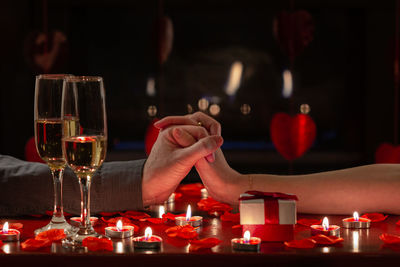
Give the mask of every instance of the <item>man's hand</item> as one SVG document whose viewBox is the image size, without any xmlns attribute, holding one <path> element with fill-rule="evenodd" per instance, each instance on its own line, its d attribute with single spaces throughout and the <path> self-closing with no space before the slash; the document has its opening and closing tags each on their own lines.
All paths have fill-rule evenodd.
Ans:
<svg viewBox="0 0 400 267">
<path fill-rule="evenodd" d="M 172 116 L 166 117 L 156 122 L 154 126 L 160 129 L 165 129 L 171 126 L 176 125 L 191 125 L 199 127 L 204 127 L 207 131 L 209 135 L 216 135 L 221 136 L 221 127 L 220 123 L 202 112 L 196 112 L 196 113 L 183 116 Z M 208 162 L 213 162 L 215 159 L 214 153 L 212 153 L 208 155 L 207 154 L 206 158 Z"/>
<path fill-rule="evenodd" d="M 167 124 L 163 124 L 166 121 L 161 120 L 164 130 L 161 131 L 144 166 L 142 187 L 143 201 L 144 206 L 152 204 L 160 203 L 167 199 L 174 191 L 184 177 L 186 176 L 197 161 L 213 153 L 222 145 L 223 141 L 222 137 L 214 135 L 210 136 L 205 128 L 192 125 L 172 126 L 165 128 Z M 213 125 L 213 132 L 218 130 Z M 179 120 L 180 117 L 173 117 Z"/>
</svg>

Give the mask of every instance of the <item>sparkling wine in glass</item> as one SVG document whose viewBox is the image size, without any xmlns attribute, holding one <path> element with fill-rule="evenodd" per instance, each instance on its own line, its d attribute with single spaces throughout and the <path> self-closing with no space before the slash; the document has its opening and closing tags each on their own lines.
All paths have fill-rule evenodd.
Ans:
<svg viewBox="0 0 400 267">
<path fill-rule="evenodd" d="M 62 195 L 63 174 L 66 163 L 62 151 L 62 131 L 61 108 L 63 82 L 64 78 L 71 75 L 57 74 L 44 74 L 36 76 L 35 91 L 34 120 L 35 136 L 35 140 L 37 151 L 42 160 L 46 162 L 50 169 L 53 178 L 54 192 L 54 202 L 53 215 L 50 223 L 43 227 L 35 230 L 35 234 L 51 229 L 63 229 L 68 235 L 74 228 L 67 223 L 63 214 Z"/>
<path fill-rule="evenodd" d="M 62 142 L 62 151 L 68 165 L 75 173 L 79 181 L 81 193 L 81 223 L 77 232 L 73 234 L 63 241 L 64 246 L 80 246 L 83 239 L 89 236 L 99 236 L 93 228 L 90 222 L 90 185 L 95 172 L 99 169 L 105 159 L 107 147 L 107 130 L 105 104 L 105 95 L 103 81 L 102 77 L 86 76 L 75 76 L 64 79 L 62 107 L 62 127 L 63 131 Z"/>
</svg>

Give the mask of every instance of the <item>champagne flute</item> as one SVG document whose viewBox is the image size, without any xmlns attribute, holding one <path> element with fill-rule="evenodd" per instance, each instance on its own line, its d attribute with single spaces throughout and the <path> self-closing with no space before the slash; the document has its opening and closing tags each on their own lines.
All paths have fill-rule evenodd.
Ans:
<svg viewBox="0 0 400 267">
<path fill-rule="evenodd" d="M 93 228 L 90 222 L 90 189 L 91 181 L 95 172 L 102 164 L 106 156 L 107 142 L 107 132 L 104 85 L 102 77 L 88 76 L 72 77 L 66 77 L 64 81 L 61 113 L 63 133 L 62 140 L 62 146 L 63 154 L 68 165 L 75 173 L 79 181 L 81 196 L 81 223 L 77 232 L 71 235 L 63 241 L 64 246 L 70 247 L 75 246 L 79 247 L 83 239 L 89 236 L 99 236 Z"/>
<path fill-rule="evenodd" d="M 36 148 L 42 160 L 46 162 L 50 169 L 53 178 L 54 192 L 54 204 L 53 215 L 50 223 L 45 226 L 34 231 L 35 234 L 51 229 L 63 229 L 67 234 L 74 228 L 67 223 L 63 214 L 62 193 L 63 174 L 66 163 L 62 151 L 62 146 L 61 142 L 62 134 L 61 106 L 63 83 L 64 78 L 72 75 L 60 74 L 44 74 L 36 76 L 35 91 L 34 121 L 35 133 L 35 138 Z"/>
</svg>

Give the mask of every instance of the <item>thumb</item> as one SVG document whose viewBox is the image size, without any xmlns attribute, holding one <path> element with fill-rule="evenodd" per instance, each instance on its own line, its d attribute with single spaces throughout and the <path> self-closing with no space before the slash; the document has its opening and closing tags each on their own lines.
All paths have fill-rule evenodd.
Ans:
<svg viewBox="0 0 400 267">
<path fill-rule="evenodd" d="M 192 145 L 188 147 L 184 148 L 180 151 L 181 155 L 180 156 L 184 161 L 191 165 L 193 165 L 199 160 L 214 152 L 221 146 L 223 142 L 223 138 L 220 136 L 209 136 L 204 138 L 203 138 Z"/>
</svg>

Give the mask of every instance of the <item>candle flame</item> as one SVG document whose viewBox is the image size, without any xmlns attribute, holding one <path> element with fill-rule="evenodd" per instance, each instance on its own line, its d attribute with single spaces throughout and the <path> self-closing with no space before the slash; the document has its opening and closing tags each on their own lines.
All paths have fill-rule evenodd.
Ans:
<svg viewBox="0 0 400 267">
<path fill-rule="evenodd" d="M 159 209 L 159 218 L 162 218 L 165 213 L 165 209 L 164 206 L 160 206 Z"/>
<path fill-rule="evenodd" d="M 146 241 L 151 238 L 152 234 L 152 229 L 149 227 L 148 226 L 145 230 L 145 239 Z"/>
<path fill-rule="evenodd" d="M 247 230 L 247 232 L 246 230 L 243 236 L 243 239 L 245 243 L 248 243 L 249 242 L 251 237 L 250 233 L 251 232 Z"/>
<path fill-rule="evenodd" d="M 7 234 L 9 230 L 9 225 L 7 221 L 6 223 L 4 223 L 2 231 L 3 231 L 3 233 Z"/>
<path fill-rule="evenodd" d="M 322 226 L 325 231 L 329 230 L 329 222 L 327 217 L 324 217 L 322 224 Z"/>
<path fill-rule="evenodd" d="M 293 82 L 292 75 L 290 70 L 285 70 L 283 73 L 283 89 L 282 94 L 284 98 L 288 98 L 292 95 L 293 89 Z"/>
<path fill-rule="evenodd" d="M 186 221 L 190 221 L 191 215 L 191 207 L 192 206 L 188 205 L 186 215 Z"/>
<path fill-rule="evenodd" d="M 121 220 L 118 220 L 116 225 L 117 231 L 122 231 L 123 227 L 122 222 Z"/>
<path fill-rule="evenodd" d="M 359 221 L 359 216 L 358 212 L 355 211 L 353 214 L 353 217 L 355 221 Z"/>
<path fill-rule="evenodd" d="M 243 64 L 239 61 L 235 61 L 231 66 L 231 67 L 229 75 L 225 89 L 226 94 L 230 96 L 234 96 L 239 88 L 240 86 L 242 76 L 243 68 Z"/>
</svg>

